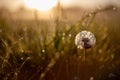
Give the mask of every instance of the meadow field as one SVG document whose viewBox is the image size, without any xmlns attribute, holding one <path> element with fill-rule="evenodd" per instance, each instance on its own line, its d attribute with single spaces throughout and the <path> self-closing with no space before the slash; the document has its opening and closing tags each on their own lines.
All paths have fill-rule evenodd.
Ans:
<svg viewBox="0 0 120 80">
<path fill-rule="evenodd" d="M 113 7 L 110 6 L 103 9 L 89 10 L 88 11 L 79 9 L 79 8 L 64 9 L 59 7 L 51 17 L 52 18 L 44 20 L 38 18 L 38 13 L 40 12 L 34 11 L 33 14 L 33 19 L 25 19 L 27 15 L 25 16 L 19 15 L 20 13 L 26 11 L 24 10 L 20 10 L 13 13 L 3 8 L 0 9 L 0 80 L 120 80 L 120 24 L 120 9 L 112 6 Z M 83 56 L 84 50 L 78 49 L 76 45 L 75 44 L 75 38 L 76 34 L 84 30 L 86 30 L 91 32 L 95 35 L 96 39 L 96 45 L 91 48 L 86 50 L 86 61 L 84 62 L 83 60 Z M 14 17 L 16 16 L 20 17 L 19 18 Z M 24 19 L 22 18 L 21 17 L 24 17 Z"/>
</svg>

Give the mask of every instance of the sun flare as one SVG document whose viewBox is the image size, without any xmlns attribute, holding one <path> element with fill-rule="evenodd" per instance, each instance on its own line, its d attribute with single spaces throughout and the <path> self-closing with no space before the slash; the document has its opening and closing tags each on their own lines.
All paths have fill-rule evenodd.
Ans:
<svg viewBox="0 0 120 80">
<path fill-rule="evenodd" d="M 24 0 L 25 5 L 30 8 L 35 9 L 42 11 L 47 11 L 54 7 L 57 3 L 57 0 Z"/>
</svg>

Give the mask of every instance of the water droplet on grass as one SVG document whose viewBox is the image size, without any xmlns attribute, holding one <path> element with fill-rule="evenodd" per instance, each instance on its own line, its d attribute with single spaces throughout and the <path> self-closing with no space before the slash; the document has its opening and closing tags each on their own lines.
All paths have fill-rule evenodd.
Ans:
<svg viewBox="0 0 120 80">
<path fill-rule="evenodd" d="M 69 34 L 69 38 L 70 37 L 73 35 Z"/>
<path fill-rule="evenodd" d="M 113 9 L 114 10 L 116 10 L 115 6 Z"/>
<path fill-rule="evenodd" d="M 22 48 L 21 50 L 22 54 L 24 51 Z"/>
<path fill-rule="evenodd" d="M 45 53 L 45 50 L 43 48 L 42 53 Z"/>
<path fill-rule="evenodd" d="M 25 58 L 21 57 L 21 61 L 22 60 Z"/>
<path fill-rule="evenodd" d="M 65 39 L 65 37 L 62 37 L 63 42 Z"/>
<path fill-rule="evenodd" d="M 90 17 L 93 15 L 90 13 L 89 16 Z"/>
<path fill-rule="evenodd" d="M 72 79 L 75 80 L 80 80 L 79 77 L 76 76 Z"/>
<path fill-rule="evenodd" d="M 94 80 L 94 77 L 90 77 L 90 80 Z"/>
<path fill-rule="evenodd" d="M 63 36 L 65 36 L 65 33 L 62 33 Z"/>
<path fill-rule="evenodd" d="M 111 73 L 109 73 L 108 76 L 109 78 L 117 76 L 115 74 Z"/>
<path fill-rule="evenodd" d="M 2 31 L 2 29 L 0 29 L 0 34 Z"/>
</svg>

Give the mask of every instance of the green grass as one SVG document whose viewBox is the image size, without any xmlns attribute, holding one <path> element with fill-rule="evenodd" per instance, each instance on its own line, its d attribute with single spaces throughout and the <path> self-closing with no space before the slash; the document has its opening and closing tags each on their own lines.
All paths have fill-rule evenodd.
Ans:
<svg viewBox="0 0 120 80">
<path fill-rule="evenodd" d="M 101 22 L 97 21 L 97 14 L 99 14 L 99 11 L 94 13 L 90 13 L 93 15 L 92 17 L 87 15 L 75 23 L 67 23 L 58 18 L 56 20 L 52 21 L 39 21 L 37 18 L 34 20 L 27 21 L 23 20 L 13 20 L 9 14 L 1 10 L 0 13 L 0 46 L 0 80 L 94 80 L 107 80 L 118 80 L 120 76 L 120 67 L 119 69 L 120 63 L 120 44 L 119 39 L 120 41 L 119 31 L 120 23 L 110 23 L 106 21 Z M 95 35 L 96 39 L 96 45 L 90 49 L 87 50 L 86 58 L 86 62 L 82 61 L 83 57 L 83 53 L 84 51 L 79 49 L 75 46 L 74 41 L 76 34 L 82 30 L 86 30 L 90 31 Z"/>
</svg>

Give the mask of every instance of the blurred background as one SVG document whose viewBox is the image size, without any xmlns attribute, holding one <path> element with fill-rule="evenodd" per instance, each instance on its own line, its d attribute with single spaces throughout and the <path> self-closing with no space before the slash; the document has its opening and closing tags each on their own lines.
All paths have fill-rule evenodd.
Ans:
<svg viewBox="0 0 120 80">
<path fill-rule="evenodd" d="M 43 0 L 0 0 L 0 80 L 120 80 L 120 35 L 119 36 L 120 30 L 120 0 Z M 83 61 L 84 50 L 78 49 L 74 42 L 76 34 L 84 30 L 86 30 L 91 32 L 95 35 L 96 39 L 96 45 L 91 48 L 86 50 L 86 61 Z"/>
</svg>

